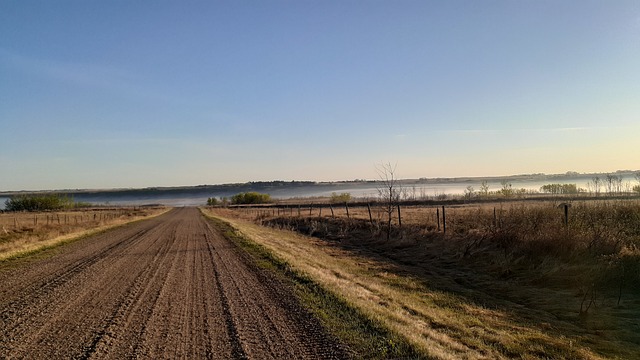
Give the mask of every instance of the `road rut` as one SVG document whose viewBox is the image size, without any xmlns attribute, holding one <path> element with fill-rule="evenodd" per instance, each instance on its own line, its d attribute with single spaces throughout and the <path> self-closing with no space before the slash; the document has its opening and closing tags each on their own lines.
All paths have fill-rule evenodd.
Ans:
<svg viewBox="0 0 640 360">
<path fill-rule="evenodd" d="M 44 259 L 32 260 L 0 270 L 0 358 L 98 358 L 111 359 L 134 358 L 249 358 L 253 359 L 286 358 L 345 358 L 345 352 L 322 328 L 317 320 L 297 303 L 289 290 L 272 275 L 257 268 L 242 251 L 226 239 L 194 208 L 180 208 L 156 218 L 129 225 L 67 245 L 57 255 Z"/>
</svg>

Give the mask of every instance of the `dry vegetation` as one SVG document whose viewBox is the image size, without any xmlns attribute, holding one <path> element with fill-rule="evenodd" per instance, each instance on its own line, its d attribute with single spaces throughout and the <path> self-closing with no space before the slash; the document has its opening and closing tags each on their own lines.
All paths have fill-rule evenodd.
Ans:
<svg viewBox="0 0 640 360">
<path fill-rule="evenodd" d="M 158 215 L 168 210 L 168 208 L 160 207 L 137 207 L 133 208 L 102 208 L 49 212 L 8 212 L 0 214 L 0 261 L 10 258 L 30 253 L 65 242 L 77 237 L 90 234 L 133 221 Z"/>
<path fill-rule="evenodd" d="M 640 351 L 640 202 L 617 200 L 613 201 L 574 201 L 569 208 L 568 226 L 565 222 L 563 205 L 556 202 L 518 202 L 446 207 L 447 233 L 443 234 L 442 207 L 401 207 L 402 227 L 395 221 L 390 240 L 386 240 L 385 213 L 373 206 L 370 219 L 367 207 L 349 208 L 349 219 L 344 207 L 334 207 L 334 218 L 328 208 L 295 208 L 284 211 L 269 209 L 215 210 L 216 215 L 230 220 L 235 227 L 332 291 L 340 294 L 375 319 L 380 319 L 391 329 L 408 338 L 428 355 L 438 358 L 522 357 L 527 358 L 639 358 Z M 277 229 L 292 230 L 312 237 L 297 235 Z M 266 230 L 255 223 L 273 227 Z M 440 231 L 436 212 L 440 213 Z"/>
</svg>

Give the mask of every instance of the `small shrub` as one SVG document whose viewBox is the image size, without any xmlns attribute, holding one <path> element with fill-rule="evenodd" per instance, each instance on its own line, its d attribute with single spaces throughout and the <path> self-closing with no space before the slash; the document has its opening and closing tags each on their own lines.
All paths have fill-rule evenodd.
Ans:
<svg viewBox="0 0 640 360">
<path fill-rule="evenodd" d="M 578 189 L 576 184 L 559 184 L 555 183 L 553 184 L 549 184 L 543 185 L 540 189 L 541 192 L 555 195 L 560 194 L 578 194 Z"/>
<path fill-rule="evenodd" d="M 349 202 L 351 199 L 351 194 L 347 192 L 338 194 L 338 193 L 333 192 L 331 195 L 330 201 L 332 204 L 345 203 Z"/>
<path fill-rule="evenodd" d="M 258 204 L 269 203 L 271 202 L 271 198 L 269 194 L 264 194 L 256 192 L 243 192 L 232 196 L 231 201 L 232 204 Z"/>
</svg>

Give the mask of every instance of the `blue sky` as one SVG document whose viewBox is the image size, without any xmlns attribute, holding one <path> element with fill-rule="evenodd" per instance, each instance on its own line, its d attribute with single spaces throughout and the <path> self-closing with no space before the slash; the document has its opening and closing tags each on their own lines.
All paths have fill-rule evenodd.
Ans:
<svg viewBox="0 0 640 360">
<path fill-rule="evenodd" d="M 640 1 L 126 1 L 0 1 L 0 190 L 133 187 L 191 185 L 264 180 L 344 180 L 376 177 L 376 163 L 397 163 L 397 174 L 404 178 L 503 175 L 526 173 L 601 172 L 640 168 L 638 141 L 640 129 Z"/>
</svg>

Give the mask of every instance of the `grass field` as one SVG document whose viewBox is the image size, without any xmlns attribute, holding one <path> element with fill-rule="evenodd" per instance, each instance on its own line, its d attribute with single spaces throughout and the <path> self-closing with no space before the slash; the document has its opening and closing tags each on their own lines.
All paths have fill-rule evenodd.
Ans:
<svg viewBox="0 0 640 360">
<path fill-rule="evenodd" d="M 334 216 L 324 207 L 321 217 L 317 208 L 293 208 L 274 215 L 274 210 L 217 210 L 216 214 L 228 219 L 243 232 L 300 269 L 324 286 L 344 297 L 375 319 L 380 319 L 392 330 L 406 337 L 426 353 L 437 358 L 521 357 L 526 358 L 640 358 L 640 307 L 639 282 L 640 204 L 636 201 L 592 201 L 571 203 L 567 225 L 562 204 L 547 201 L 534 203 L 500 203 L 446 208 L 447 234 L 443 232 L 441 207 L 401 207 L 402 228 L 395 212 L 390 240 L 386 238 L 385 213 L 374 207 L 370 218 L 367 207 L 349 208 L 349 219 L 344 208 L 334 208 Z M 270 225 L 269 231 L 257 224 Z"/>
<path fill-rule="evenodd" d="M 0 214 L 0 261 L 6 259 L 31 253 L 47 247 L 51 247 L 77 237 L 106 229 L 129 222 L 157 215 L 168 210 L 168 208 L 160 207 L 136 207 L 134 208 L 99 208 L 51 212 L 8 212 Z"/>
</svg>

